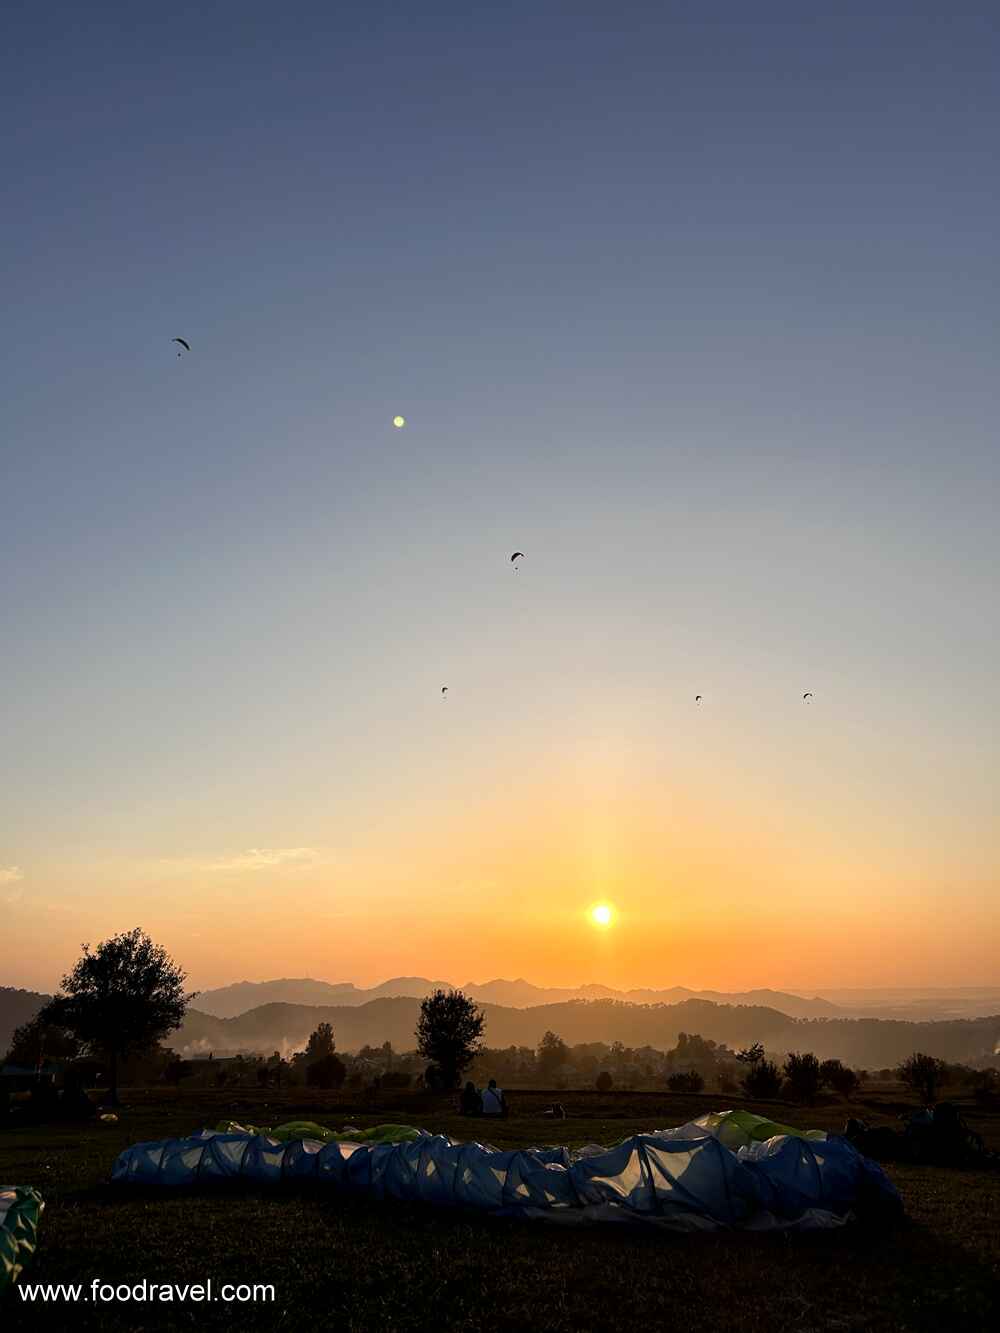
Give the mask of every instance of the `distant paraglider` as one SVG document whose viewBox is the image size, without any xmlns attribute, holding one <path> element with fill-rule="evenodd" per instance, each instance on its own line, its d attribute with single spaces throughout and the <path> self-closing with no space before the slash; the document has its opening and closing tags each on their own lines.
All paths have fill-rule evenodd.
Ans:
<svg viewBox="0 0 1000 1333">
<path fill-rule="evenodd" d="M 190 344 L 184 339 L 176 336 L 172 341 L 181 345 L 186 351 L 190 352 Z M 176 356 L 180 357 L 183 353 L 179 350 Z"/>
<path fill-rule="evenodd" d="M 702 701 L 703 697 L 700 693 L 695 696 L 695 703 L 699 705 Z"/>
<path fill-rule="evenodd" d="M 517 561 L 523 558 L 524 553 L 520 551 L 516 551 L 510 556 L 510 561 L 514 568 L 516 573 L 518 569 Z"/>
<path fill-rule="evenodd" d="M 805 692 L 802 697 L 805 702 L 810 701 L 813 697 L 813 692 Z"/>
<path fill-rule="evenodd" d="M 441 689 L 441 693 L 442 697 L 446 697 L 448 693 L 448 687 L 444 685 Z"/>
</svg>

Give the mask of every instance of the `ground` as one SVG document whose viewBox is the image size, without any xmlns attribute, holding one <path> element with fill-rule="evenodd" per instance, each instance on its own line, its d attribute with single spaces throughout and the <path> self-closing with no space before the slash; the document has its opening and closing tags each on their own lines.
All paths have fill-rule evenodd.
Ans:
<svg viewBox="0 0 1000 1333">
<path fill-rule="evenodd" d="M 275 1284 L 274 1303 L 161 1306 L 23 1303 L 16 1287 L 0 1299 L 0 1326 L 115 1330 L 174 1329 L 334 1329 L 349 1333 L 388 1333 L 392 1330 L 594 1330 L 678 1328 L 685 1333 L 823 1333 L 980 1330 L 994 1327 L 1000 1275 L 1000 1173 L 898 1166 L 888 1168 L 904 1199 L 908 1220 L 895 1229 L 783 1236 L 650 1234 L 630 1228 L 567 1229 L 291 1190 L 153 1192 L 108 1184 L 117 1152 L 136 1141 L 183 1135 L 227 1117 L 264 1124 L 309 1117 L 334 1127 L 404 1121 L 465 1138 L 484 1124 L 463 1120 L 426 1094 L 393 1093 L 362 1114 L 358 1097 L 348 1093 L 232 1089 L 197 1093 L 129 1090 L 119 1122 L 0 1131 L 0 1183 L 35 1184 L 46 1199 L 38 1253 L 24 1280 L 44 1283 L 137 1282 L 264 1282 Z M 684 1122 L 710 1109 L 737 1104 L 804 1127 L 842 1128 L 846 1113 L 859 1113 L 872 1123 L 893 1123 L 901 1106 L 888 1097 L 810 1108 L 693 1095 L 562 1093 L 513 1093 L 514 1117 L 489 1125 L 489 1140 L 499 1146 L 616 1141 L 630 1133 Z M 962 1110 L 991 1146 L 1000 1149 L 1000 1115 Z M 539 1113 L 555 1095 L 566 1104 L 570 1119 L 553 1123 Z"/>
</svg>

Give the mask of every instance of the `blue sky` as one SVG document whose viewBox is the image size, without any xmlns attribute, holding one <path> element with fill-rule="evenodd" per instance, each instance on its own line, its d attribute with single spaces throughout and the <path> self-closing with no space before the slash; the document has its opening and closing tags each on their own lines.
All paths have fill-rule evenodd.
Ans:
<svg viewBox="0 0 1000 1333">
<path fill-rule="evenodd" d="M 380 4 L 8 5 L 0 45 L 5 167 L 0 566 L 5 688 L 0 699 L 0 853 L 24 984 L 48 981 L 52 940 L 127 927 L 128 893 L 152 862 L 203 866 L 189 900 L 213 892 L 212 869 L 254 849 L 322 849 L 308 891 L 335 912 L 356 895 L 391 895 L 393 858 L 423 866 L 412 893 L 461 903 L 447 854 L 498 800 L 497 827 L 535 827 L 547 790 L 565 793 L 567 830 L 586 822 L 570 772 L 609 819 L 625 791 L 656 821 L 657 774 L 724 830 L 771 814 L 807 851 L 766 861 L 789 876 L 785 909 L 818 893 L 829 858 L 878 871 L 881 888 L 934 914 L 951 903 L 967 933 L 920 958 L 901 982 L 995 980 L 977 950 L 996 888 L 997 441 L 998 34 L 991 12 L 923 5 L 702 4 L 398 6 Z M 145 894 L 145 917 L 212 982 L 233 979 L 206 942 L 202 956 L 162 886 Z M 589 958 L 570 961 L 571 979 L 724 984 L 718 973 L 577 977 Z M 877 984 L 844 958 L 814 972 L 816 984 Z M 665 873 L 680 896 L 699 886 L 645 863 L 636 902 L 648 903 Z M 537 849 L 508 871 L 529 897 L 536 864 Z M 259 876 L 237 893 L 271 902 L 282 886 Z M 409 970 L 449 972 L 423 940 Z M 575 903 L 570 887 L 554 892 L 553 920 Z M 353 975 L 348 948 L 325 971 Z"/>
</svg>

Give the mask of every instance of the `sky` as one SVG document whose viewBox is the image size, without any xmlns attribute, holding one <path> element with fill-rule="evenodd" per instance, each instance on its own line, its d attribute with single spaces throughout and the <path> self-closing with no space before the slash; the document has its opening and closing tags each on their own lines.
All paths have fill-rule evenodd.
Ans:
<svg viewBox="0 0 1000 1333">
<path fill-rule="evenodd" d="M 13 4 L 0 21 L 3 303 L 0 369 L 0 921 L 0 983 L 50 991 L 87 943 L 140 924 L 186 968 L 193 986 L 306 974 L 368 985 L 393 975 L 716 988 L 995 984 L 1000 843 L 996 664 L 1000 646 L 996 327 L 1000 248 L 1000 34 L 991 7 L 785 3 L 403 3 Z M 613 906 L 607 929 L 588 917 L 595 902 Z"/>
</svg>

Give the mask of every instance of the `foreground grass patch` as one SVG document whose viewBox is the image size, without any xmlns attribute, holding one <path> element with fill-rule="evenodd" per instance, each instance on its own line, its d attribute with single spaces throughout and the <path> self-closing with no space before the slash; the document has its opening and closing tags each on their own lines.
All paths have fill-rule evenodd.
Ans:
<svg viewBox="0 0 1000 1333">
<path fill-rule="evenodd" d="M 485 1136 L 500 1146 L 614 1141 L 634 1132 L 680 1122 L 719 1104 L 719 1097 L 686 1098 L 626 1093 L 564 1098 L 572 1115 L 568 1121 L 548 1122 L 537 1114 L 551 1095 L 518 1094 L 516 1118 L 497 1123 L 463 1121 L 427 1098 L 398 1098 L 366 1113 L 347 1095 L 132 1094 L 118 1125 L 51 1126 L 0 1135 L 0 1180 L 37 1185 L 47 1200 L 38 1255 L 27 1277 L 34 1282 L 184 1283 L 273 1282 L 275 1303 L 162 1306 L 26 1306 L 14 1292 L 0 1306 L 2 1328 L 50 1326 L 117 1330 L 202 1328 L 387 1330 L 590 1329 L 681 1328 L 687 1333 L 841 1330 L 971 1330 L 991 1328 L 1000 1266 L 1000 1176 L 911 1166 L 890 1168 L 909 1212 L 906 1226 L 879 1235 L 856 1229 L 799 1237 L 730 1235 L 683 1236 L 612 1227 L 574 1230 L 310 1192 L 205 1190 L 181 1194 L 113 1188 L 107 1181 L 116 1152 L 138 1140 L 184 1134 L 227 1116 L 268 1124 L 305 1115 L 335 1126 L 407 1119 L 458 1137 Z M 839 1127 L 840 1111 L 781 1108 L 779 1117 L 801 1125 Z M 976 1126 L 996 1143 L 996 1125 Z M 774 1116 L 778 1107 L 752 1106 Z"/>
</svg>

